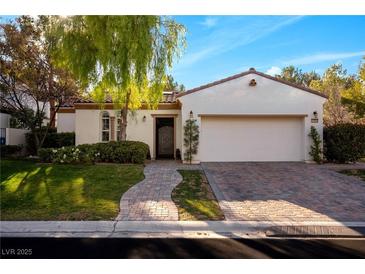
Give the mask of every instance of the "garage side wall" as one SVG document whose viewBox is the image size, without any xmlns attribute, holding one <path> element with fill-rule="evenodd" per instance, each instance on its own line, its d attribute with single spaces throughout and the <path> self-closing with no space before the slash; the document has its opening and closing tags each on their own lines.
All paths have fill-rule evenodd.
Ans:
<svg viewBox="0 0 365 274">
<path fill-rule="evenodd" d="M 322 137 L 323 129 L 323 105 L 325 98 L 310 93 L 266 78 L 255 74 L 251 74 L 226 82 L 180 97 L 179 99 L 182 104 L 182 124 L 189 118 L 189 112 L 193 112 L 194 119 L 197 119 L 200 130 L 202 120 L 201 115 L 303 115 L 307 115 L 304 119 L 303 148 L 305 161 L 311 161 L 309 153 L 311 141 L 308 136 L 311 126 L 314 125 Z M 256 80 L 257 85 L 252 87 L 248 84 L 252 79 Z M 318 123 L 311 120 L 314 116 L 313 112 L 317 112 Z M 196 162 L 200 162 L 200 149 L 195 157 Z M 182 139 L 184 134 L 182 130 Z M 224 141 L 229 142 L 229 140 Z"/>
</svg>

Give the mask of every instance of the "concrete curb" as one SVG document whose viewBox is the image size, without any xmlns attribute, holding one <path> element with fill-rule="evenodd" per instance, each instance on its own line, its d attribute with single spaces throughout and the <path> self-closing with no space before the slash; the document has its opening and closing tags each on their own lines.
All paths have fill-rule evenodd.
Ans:
<svg viewBox="0 0 365 274">
<path fill-rule="evenodd" d="M 158 238 L 162 237 L 173 238 L 211 238 L 230 237 L 234 238 L 251 237 L 257 238 L 266 237 L 365 237 L 365 222 L 264 222 L 242 221 L 132 221 L 2 221 L 0 224 L 0 237 L 89 237 L 115 238 L 122 237 L 147 237 Z"/>
</svg>

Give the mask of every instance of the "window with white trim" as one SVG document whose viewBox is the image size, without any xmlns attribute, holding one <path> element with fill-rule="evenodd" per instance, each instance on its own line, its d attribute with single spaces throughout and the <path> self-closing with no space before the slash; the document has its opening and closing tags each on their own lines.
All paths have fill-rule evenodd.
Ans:
<svg viewBox="0 0 365 274">
<path fill-rule="evenodd" d="M 117 123 L 116 136 L 117 134 L 116 139 L 118 141 L 120 141 L 120 137 L 121 123 L 121 117 L 120 113 L 118 113 L 116 119 L 117 117 Z"/>
<path fill-rule="evenodd" d="M 105 111 L 102 114 L 102 130 L 101 132 L 102 136 L 102 141 L 104 142 L 108 142 L 110 139 L 110 120 L 109 113 Z"/>
</svg>

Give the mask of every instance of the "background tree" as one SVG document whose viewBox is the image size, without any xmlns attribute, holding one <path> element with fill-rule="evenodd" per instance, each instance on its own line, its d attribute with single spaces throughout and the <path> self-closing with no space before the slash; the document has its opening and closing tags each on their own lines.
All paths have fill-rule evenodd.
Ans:
<svg viewBox="0 0 365 274">
<path fill-rule="evenodd" d="M 60 65 L 71 70 L 82 83 L 92 91 L 92 95 L 95 100 L 102 104 L 106 98 L 111 98 L 116 108 L 121 109 L 121 121 L 120 140 L 126 140 L 126 134 L 128 110 L 135 110 L 145 103 L 152 108 L 156 107 L 162 96 L 162 92 L 166 83 L 166 69 L 172 67 L 174 59 L 180 56 L 181 52 L 185 45 L 185 28 L 168 17 L 154 16 L 72 16 L 67 18 L 55 17 L 49 17 L 52 27 L 48 32 L 55 40 L 53 52 Z"/>
<path fill-rule="evenodd" d="M 280 75 L 275 76 L 279 78 L 293 83 L 307 87 L 309 87 L 311 82 L 314 80 L 318 80 L 320 79 L 320 75 L 314 71 L 308 72 L 302 72 L 302 70 L 293 66 L 288 66 L 283 68 Z"/>
<path fill-rule="evenodd" d="M 60 105 L 67 97 L 76 95 L 78 91 L 76 83 L 68 72 L 62 69 L 55 67 L 50 57 L 49 50 L 49 44 L 43 35 L 44 26 L 44 22 L 40 20 L 34 20 L 30 17 L 26 16 L 22 16 L 14 22 L 0 25 L 0 61 L 1 69 L 0 76 L 1 108 L 6 109 L 16 117 L 23 126 L 31 130 L 34 136 L 35 141 L 36 151 L 42 146 L 50 126 L 55 118 L 56 111 L 49 118 L 49 123 L 45 125 L 44 122 L 45 114 L 51 100 L 58 102 L 56 110 L 57 111 Z M 45 126 L 44 130 L 40 130 Z"/>
<path fill-rule="evenodd" d="M 353 111 L 355 119 L 360 120 L 358 121 L 364 122 L 365 112 L 365 62 L 361 62 L 359 68 L 358 73 L 350 79 L 348 86 L 349 87 L 342 92 L 342 100 L 343 104 L 347 106 L 352 113 Z M 365 56 L 364 59 L 365 61 Z"/>
<path fill-rule="evenodd" d="M 293 83 L 312 88 L 322 92 L 328 96 L 329 98 L 324 107 L 324 121 L 326 125 L 334 125 L 340 123 L 365 123 L 365 64 L 362 62 L 356 75 L 348 75 L 346 70 L 342 66 L 341 64 L 335 64 L 326 70 L 322 76 L 313 71 L 311 72 L 304 72 L 300 69 L 293 66 L 288 66 L 282 69 L 281 74 L 275 76 Z"/>
<path fill-rule="evenodd" d="M 185 121 L 184 130 L 184 144 L 185 148 L 184 157 L 185 161 L 187 161 L 191 164 L 193 159 L 193 155 L 197 154 L 199 141 L 199 128 L 197 124 L 197 120 L 195 119 L 189 119 Z"/>
<path fill-rule="evenodd" d="M 175 81 L 172 75 L 167 75 L 166 80 L 165 90 L 168 91 L 174 91 L 181 92 L 185 91 L 185 86 L 182 84 L 178 84 L 177 81 Z"/>
<path fill-rule="evenodd" d="M 335 64 L 328 68 L 325 72 L 320 80 L 312 81 L 310 87 L 314 89 L 318 90 L 322 92 L 328 96 L 328 100 L 324 106 L 324 121 L 326 125 L 334 125 L 342 123 L 354 122 L 354 115 L 348 107 L 344 103 L 343 105 L 342 95 L 344 91 L 349 89 L 353 86 L 354 82 L 353 76 L 348 76 L 347 71 L 343 68 L 341 64 Z"/>
</svg>

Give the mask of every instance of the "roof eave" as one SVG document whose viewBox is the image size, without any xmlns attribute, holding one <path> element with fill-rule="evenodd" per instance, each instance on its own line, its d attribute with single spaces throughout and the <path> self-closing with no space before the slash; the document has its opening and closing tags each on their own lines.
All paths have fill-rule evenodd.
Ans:
<svg viewBox="0 0 365 274">
<path fill-rule="evenodd" d="M 318 91 L 302 86 L 292 83 L 288 81 L 277 78 L 261 72 L 259 72 L 253 69 L 248 70 L 250 71 L 246 71 L 226 78 L 206 84 L 186 91 L 182 93 L 177 94 L 176 97 L 177 98 L 206 89 L 238 78 L 251 74 L 255 74 L 280 83 L 299 89 L 324 98 L 327 99 L 329 97 L 323 94 Z"/>
</svg>

